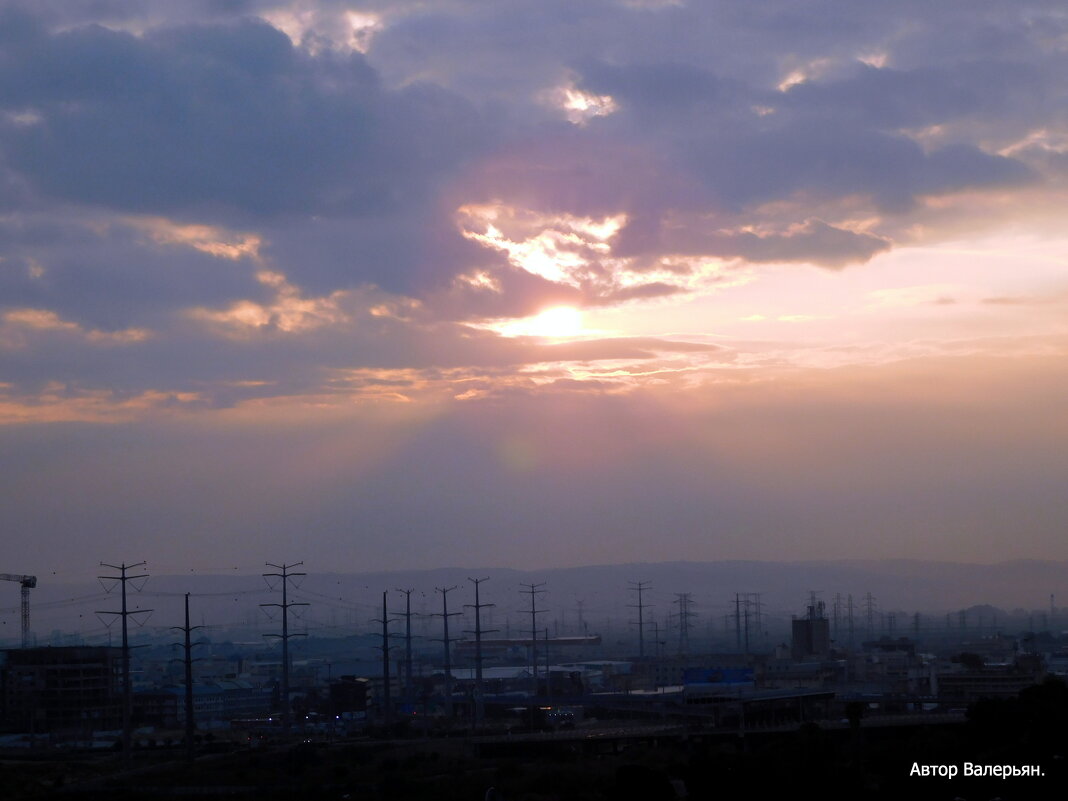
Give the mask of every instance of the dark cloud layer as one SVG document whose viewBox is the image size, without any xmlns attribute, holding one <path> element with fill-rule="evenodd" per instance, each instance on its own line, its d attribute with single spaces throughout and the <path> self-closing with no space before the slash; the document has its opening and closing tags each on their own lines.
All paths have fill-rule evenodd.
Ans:
<svg viewBox="0 0 1068 801">
<path fill-rule="evenodd" d="M 10 111 L 31 110 L 40 120 L 5 132 L 9 160 L 47 192 L 59 197 L 131 211 L 190 214 L 230 211 L 240 218 L 287 213 L 380 213 L 422 199 L 427 180 L 463 156 L 481 131 L 464 103 L 429 86 L 393 93 L 382 92 L 374 73 L 359 54 L 310 58 L 294 49 L 284 34 L 260 20 L 159 29 L 140 37 L 95 26 L 36 36 L 6 46 L 0 80 L 0 93 Z M 424 139 L 433 130 L 432 146 Z"/>
</svg>

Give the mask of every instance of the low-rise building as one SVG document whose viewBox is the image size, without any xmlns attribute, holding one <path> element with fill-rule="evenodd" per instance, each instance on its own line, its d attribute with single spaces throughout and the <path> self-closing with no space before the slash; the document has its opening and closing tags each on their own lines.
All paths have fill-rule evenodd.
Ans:
<svg viewBox="0 0 1068 801">
<path fill-rule="evenodd" d="M 122 726 L 122 649 L 102 646 L 62 646 L 19 649 L 0 652 L 0 720 L 7 731 L 29 731 L 82 737 L 101 730 L 113 730 Z"/>
</svg>

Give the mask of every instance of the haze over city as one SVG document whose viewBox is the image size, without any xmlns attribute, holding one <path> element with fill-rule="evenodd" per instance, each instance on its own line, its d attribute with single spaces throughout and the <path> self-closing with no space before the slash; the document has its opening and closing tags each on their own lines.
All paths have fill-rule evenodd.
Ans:
<svg viewBox="0 0 1068 801">
<path fill-rule="evenodd" d="M 0 8 L 0 512 L 5 572 L 38 575 L 42 584 L 95 577 L 99 562 L 147 561 L 154 574 L 261 569 L 264 561 L 302 561 L 310 572 L 363 572 L 475 566 L 524 569 L 659 561 L 901 559 L 977 562 L 1068 559 L 1068 417 L 1066 232 L 1068 21 L 1062 2 L 845 3 L 810 0 L 690 3 L 670 0 L 369 2 L 7 0 Z"/>
</svg>

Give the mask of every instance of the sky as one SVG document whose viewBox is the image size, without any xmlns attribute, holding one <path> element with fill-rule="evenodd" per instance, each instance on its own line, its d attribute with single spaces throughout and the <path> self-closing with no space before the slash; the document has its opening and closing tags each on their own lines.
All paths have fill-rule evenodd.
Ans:
<svg viewBox="0 0 1068 801">
<path fill-rule="evenodd" d="M 145 561 L 159 573 L 302 560 L 308 568 L 339 571 L 471 566 L 531 568 L 663 560 L 897 558 L 991 562 L 1010 559 L 1068 559 L 1068 362 L 1068 13 L 1060 0 L 1038 1 L 614 0 L 295 0 L 0 0 L 0 524 L 5 572 L 94 576 L 99 562 Z"/>
</svg>

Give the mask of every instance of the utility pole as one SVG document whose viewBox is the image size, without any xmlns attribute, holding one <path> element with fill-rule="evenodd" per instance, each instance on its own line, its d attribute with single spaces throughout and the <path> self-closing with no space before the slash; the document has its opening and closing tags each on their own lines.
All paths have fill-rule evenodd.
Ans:
<svg viewBox="0 0 1068 801">
<path fill-rule="evenodd" d="M 851 650 L 855 644 L 854 604 L 853 598 L 852 594 L 847 594 L 847 618 L 849 643 Z"/>
<path fill-rule="evenodd" d="M 530 596 L 531 634 L 532 696 L 536 697 L 538 692 L 537 640 L 538 636 L 537 615 L 547 610 L 536 609 L 536 599 L 538 595 L 544 594 L 545 590 L 541 589 L 546 583 L 520 584 L 528 589 L 519 591 Z"/>
<path fill-rule="evenodd" d="M 477 729 L 483 718 L 483 700 L 484 696 L 483 671 L 482 634 L 497 631 L 496 629 L 481 629 L 481 608 L 493 608 L 495 604 L 484 604 L 480 602 L 480 584 L 489 578 L 476 578 L 467 578 L 473 583 L 475 590 L 475 604 L 464 604 L 465 608 L 473 608 L 475 612 L 475 628 L 473 632 L 464 631 L 475 635 L 475 680 L 474 703 L 474 724 Z"/>
<path fill-rule="evenodd" d="M 748 655 L 750 651 L 749 622 L 749 603 L 748 592 L 744 599 L 743 613 L 744 615 L 744 653 Z"/>
<path fill-rule="evenodd" d="M 96 613 L 121 616 L 122 636 L 123 706 L 122 711 L 123 726 L 122 741 L 124 762 L 128 763 L 130 759 L 132 732 L 132 684 L 130 650 L 128 635 L 128 616 L 135 614 L 149 613 L 153 610 L 128 610 L 126 583 L 130 581 L 148 578 L 148 574 L 128 575 L 128 571 L 144 566 L 146 561 L 130 565 L 123 563 L 117 566 L 101 562 L 100 566 L 118 570 L 120 576 L 98 576 L 99 580 L 113 580 L 121 583 L 121 612 L 101 611 Z"/>
<path fill-rule="evenodd" d="M 874 639 L 875 634 L 874 615 L 876 606 L 874 597 L 869 590 L 865 595 L 865 609 L 869 639 Z"/>
<path fill-rule="evenodd" d="M 463 614 L 459 612 L 449 613 L 447 607 L 447 594 L 458 587 L 454 586 L 435 589 L 442 594 L 443 612 L 434 614 L 433 616 L 441 617 L 443 624 L 443 636 L 441 640 L 444 647 L 444 659 L 445 705 L 446 719 L 451 723 L 453 714 L 451 664 L 449 628 L 449 617 Z"/>
<path fill-rule="evenodd" d="M 193 685 L 192 662 L 201 660 L 192 658 L 192 648 L 197 645 L 203 645 L 203 642 L 192 643 L 191 632 L 204 626 L 191 626 L 190 622 L 189 601 L 190 593 L 186 592 L 184 600 L 184 627 L 170 627 L 184 633 L 184 655 L 183 660 L 184 666 L 185 688 L 184 694 L 186 757 L 189 764 L 193 763 L 195 751 L 194 746 L 195 727 Z"/>
<path fill-rule="evenodd" d="M 836 592 L 834 596 L 832 611 L 832 637 L 837 642 L 839 638 L 842 601 L 841 592 Z"/>
<path fill-rule="evenodd" d="M 638 619 L 637 623 L 639 632 L 639 658 L 644 658 L 645 654 L 644 637 L 644 609 L 646 605 L 643 602 L 643 594 L 645 590 L 649 588 L 649 582 L 645 581 L 630 581 L 630 590 L 636 591 L 638 598 L 638 604 L 627 604 L 629 608 L 638 608 Z"/>
<path fill-rule="evenodd" d="M 267 567 L 272 567 L 281 572 L 262 574 L 264 578 L 275 577 L 281 578 L 282 604 L 268 603 L 260 604 L 261 607 L 276 607 L 282 610 L 282 634 L 263 634 L 264 637 L 280 639 L 282 644 L 282 673 L 281 696 L 283 727 L 284 732 L 288 734 L 291 728 L 289 639 L 296 636 L 306 636 L 306 634 L 290 634 L 288 630 L 288 611 L 291 606 L 307 606 L 307 603 L 293 602 L 288 602 L 288 581 L 292 578 L 306 576 L 304 572 L 296 573 L 290 572 L 292 568 L 303 565 L 303 561 L 295 563 L 278 565 L 271 563 L 265 563 Z"/>
<path fill-rule="evenodd" d="M 734 615 L 736 639 L 736 645 L 738 652 L 742 651 L 741 615 L 741 595 L 737 591 L 735 594 L 735 611 Z"/>
<path fill-rule="evenodd" d="M 821 604 L 819 604 L 818 596 L 821 591 L 809 590 L 809 600 L 808 613 L 807 617 L 810 619 L 816 619 L 823 616 L 817 613 L 818 609 Z"/>
<path fill-rule="evenodd" d="M 382 652 L 383 696 L 382 712 L 383 724 L 388 727 L 392 722 L 392 707 L 390 665 L 389 652 L 393 646 L 389 646 L 389 637 L 388 624 L 393 621 L 388 617 L 387 600 L 388 591 L 382 591 L 382 618 L 371 621 L 378 622 L 382 624 L 382 645 L 378 646 Z"/>
<path fill-rule="evenodd" d="M 549 704 L 551 704 L 551 697 L 552 693 L 551 682 L 550 641 L 548 627 L 544 628 L 545 652 L 545 664 L 546 686 L 546 698 Z"/>
<path fill-rule="evenodd" d="M 404 616 L 405 620 L 405 653 L 403 671 L 404 669 L 404 682 L 405 704 L 411 706 L 414 702 L 412 667 L 411 596 L 413 589 L 398 589 L 397 591 L 403 593 L 406 599 Z"/>
<path fill-rule="evenodd" d="M 758 636 L 763 640 L 764 630 L 763 631 L 762 610 L 763 604 L 761 600 L 762 593 L 758 592 L 747 593 L 747 599 L 752 598 L 750 602 L 753 606 L 755 610 L 755 625 Z"/>
</svg>

